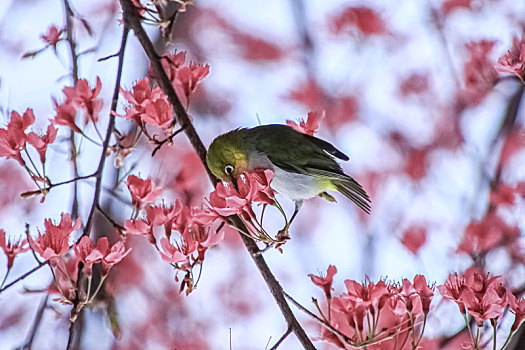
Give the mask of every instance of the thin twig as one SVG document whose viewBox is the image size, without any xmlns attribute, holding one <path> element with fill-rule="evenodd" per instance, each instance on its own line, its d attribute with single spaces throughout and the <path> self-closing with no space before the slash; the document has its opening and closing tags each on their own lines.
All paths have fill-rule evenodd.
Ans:
<svg viewBox="0 0 525 350">
<path fill-rule="evenodd" d="M 107 221 L 121 232 L 125 232 L 125 228 L 121 225 L 119 224 L 105 212 L 98 202 L 96 208 L 98 211 Z"/>
<path fill-rule="evenodd" d="M 283 292 L 286 298 L 290 300 L 297 308 L 305 313 L 314 319 L 318 322 L 323 326 L 332 332 L 341 337 L 347 342 L 350 344 L 352 341 L 349 337 L 345 335 L 320 318 L 298 302 L 295 299 L 285 292 Z"/>
<path fill-rule="evenodd" d="M 48 262 L 44 262 L 40 263 L 36 266 L 30 270 L 23 274 L 0 289 L 0 293 L 8 289 L 20 281 L 24 279 L 32 274 L 38 270 L 42 267 L 48 264 L 46 263 Z"/>
<path fill-rule="evenodd" d="M 280 345 L 292 331 L 291 327 L 288 327 L 286 331 L 276 343 L 270 350 L 276 350 Z"/>
<path fill-rule="evenodd" d="M 206 165 L 206 149 L 199 136 L 194 128 L 186 111 L 176 94 L 174 89 L 163 68 L 159 57 L 151 41 L 140 24 L 141 18 L 136 7 L 133 4 L 131 0 L 120 0 L 123 11 L 124 22 L 127 23 L 134 32 L 149 59 L 151 65 L 160 86 L 167 96 L 169 101 L 172 105 L 175 113 L 174 117 L 184 131 L 206 170 L 211 181 L 215 186 L 219 180 L 214 176 Z M 293 331 L 305 349 L 315 349 L 315 348 L 308 336 L 293 314 L 284 296 L 284 292 L 262 256 L 256 254 L 259 250 L 254 240 L 241 234 L 241 238 L 249 253 L 258 268 L 288 325 Z M 245 229 L 243 224 L 239 217 L 235 216 L 230 218 L 230 220 L 234 226 Z"/>
<path fill-rule="evenodd" d="M 28 197 L 40 194 L 41 193 L 45 193 L 51 190 L 52 188 L 63 185 L 68 184 L 93 177 L 97 174 L 95 173 L 92 174 L 84 176 L 79 176 L 75 178 L 57 183 L 51 183 L 46 187 L 38 190 L 23 192 L 25 193 L 20 194 L 21 197 Z"/>
<path fill-rule="evenodd" d="M 126 46 L 129 30 L 126 24 L 124 22 L 121 42 L 116 79 L 108 125 L 105 138 L 103 142 L 101 154 L 98 167 L 96 173 L 96 181 L 94 194 L 91 209 L 82 235 L 79 239 L 84 236 L 88 236 L 92 228 L 95 210 L 99 204 L 100 195 L 102 187 L 103 171 L 106 158 L 106 154 L 115 125 L 115 113 L 117 106 L 120 88 L 120 84 L 122 73 L 125 48 Z M 75 327 L 74 327 L 76 316 L 79 311 L 78 306 L 80 302 L 80 292 L 83 270 L 83 266 L 80 262 L 77 277 L 77 291 L 73 303 L 67 348 L 69 350 L 72 348 L 75 335 Z"/>
</svg>

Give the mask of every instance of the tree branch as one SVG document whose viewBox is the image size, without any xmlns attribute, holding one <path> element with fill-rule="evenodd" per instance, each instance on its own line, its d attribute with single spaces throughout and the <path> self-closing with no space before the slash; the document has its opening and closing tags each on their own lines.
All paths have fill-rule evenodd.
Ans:
<svg viewBox="0 0 525 350">
<path fill-rule="evenodd" d="M 124 13 L 124 20 L 134 32 L 149 59 L 158 81 L 159 85 L 167 96 L 169 101 L 172 105 L 175 113 L 174 117 L 184 131 L 190 142 L 200 158 L 202 163 L 206 170 L 210 179 L 214 185 L 218 183 L 218 179 L 214 177 L 210 170 L 206 165 L 206 149 L 199 136 L 193 126 L 187 113 L 175 92 L 175 91 L 162 66 L 159 56 L 156 52 L 152 43 L 142 27 L 140 15 L 131 0 L 120 0 L 121 5 Z M 257 254 L 259 250 L 255 242 L 250 238 L 240 234 L 242 240 L 265 281 L 271 293 L 279 307 L 284 318 L 305 349 L 316 349 L 302 327 L 298 322 L 285 299 L 283 290 L 261 255 Z M 237 217 L 231 217 L 230 219 L 234 225 L 242 230 L 244 226 L 241 220 Z"/>
</svg>

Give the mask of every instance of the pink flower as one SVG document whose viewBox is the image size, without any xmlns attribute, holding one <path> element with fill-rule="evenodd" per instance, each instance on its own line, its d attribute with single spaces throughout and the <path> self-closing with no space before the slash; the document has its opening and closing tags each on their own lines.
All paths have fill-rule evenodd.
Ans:
<svg viewBox="0 0 525 350">
<path fill-rule="evenodd" d="M 23 114 L 21 117 L 20 114 L 15 111 L 11 112 L 11 117 L 9 125 L 15 127 L 20 130 L 24 131 L 35 122 L 35 117 L 32 109 L 28 108 Z"/>
<path fill-rule="evenodd" d="M 482 328 L 484 320 L 497 319 L 502 316 L 504 309 L 499 303 L 500 299 L 493 288 L 489 288 L 479 299 L 472 289 L 465 290 L 462 296 L 465 306 L 469 314 L 474 317 L 476 324 Z"/>
<path fill-rule="evenodd" d="M 181 52 L 177 53 L 176 51 L 173 53 L 169 53 L 162 56 L 162 65 L 168 77 L 172 83 L 182 103 L 187 106 L 191 95 L 195 90 L 197 86 L 209 73 L 210 65 L 199 65 L 193 62 L 189 62 L 189 66 L 185 66 L 186 56 L 186 52 Z M 150 69 L 149 75 L 154 78 L 154 75 Z"/>
<path fill-rule="evenodd" d="M 411 226 L 405 230 L 401 239 L 401 243 L 410 251 L 414 254 L 417 255 L 422 246 L 426 243 L 426 228 L 421 226 Z"/>
<path fill-rule="evenodd" d="M 189 66 L 183 67 L 177 72 L 177 83 L 181 86 L 188 101 L 190 96 L 194 92 L 197 86 L 209 73 L 210 66 L 206 64 L 207 65 L 199 65 L 191 61 Z"/>
<path fill-rule="evenodd" d="M 454 275 L 450 275 L 444 286 L 439 286 L 438 289 L 443 297 L 454 300 L 458 305 L 462 313 L 468 312 L 475 320 L 478 326 L 482 326 L 485 319 L 498 320 L 502 315 L 504 310 L 508 304 L 508 293 L 503 284 L 501 276 L 491 276 L 480 269 L 474 268 L 470 268 L 465 272 L 463 276 Z"/>
<path fill-rule="evenodd" d="M 101 261 L 102 263 L 102 275 L 106 276 L 111 268 L 116 264 L 123 260 L 131 251 L 131 248 L 126 250 L 126 248 L 123 241 L 117 241 L 110 249 L 107 237 L 101 237 L 97 243 L 97 248 L 103 256 Z"/>
<path fill-rule="evenodd" d="M 76 108 L 72 104 L 68 103 L 58 104 L 55 100 L 54 102 L 55 106 L 56 114 L 55 118 L 53 120 L 55 124 L 67 126 L 76 132 L 81 133 L 80 128 L 76 125 L 75 121 L 76 113 Z"/>
<path fill-rule="evenodd" d="M 407 98 L 405 97 L 416 95 L 420 95 L 428 91 L 430 86 L 428 73 L 414 73 L 401 80 L 399 88 L 401 96 Z"/>
<path fill-rule="evenodd" d="M 173 83 L 176 78 L 177 72 L 185 63 L 186 57 L 186 52 L 184 51 L 178 52 L 176 51 L 172 53 L 167 53 L 162 56 L 162 65 L 168 77 Z M 154 75 L 153 74 L 150 70 L 150 75 Z"/>
<path fill-rule="evenodd" d="M 6 129 L 0 128 L 0 156 L 17 160 L 22 165 L 26 164 L 22 158 L 21 153 L 26 147 L 27 136 L 24 131 L 34 122 L 35 118 L 32 109 L 28 109 L 21 115 L 15 111 L 12 112 L 10 121 Z"/>
<path fill-rule="evenodd" d="M 251 203 L 254 202 L 265 204 L 274 204 L 275 191 L 271 189 L 270 184 L 273 177 L 273 172 L 268 169 L 261 169 L 250 173 L 242 174 L 237 181 L 238 192 L 232 184 L 225 184 L 221 182 L 217 184 L 216 189 L 210 195 L 210 203 L 213 210 L 222 216 L 228 216 L 238 214 L 247 217 L 253 217 L 253 211 L 251 208 Z"/>
<path fill-rule="evenodd" d="M 45 163 L 46 159 L 46 152 L 48 145 L 54 142 L 57 134 L 57 129 L 51 123 L 48 127 L 45 135 L 40 136 L 32 132 L 27 135 L 27 142 L 35 147 L 39 154 L 42 163 Z"/>
<path fill-rule="evenodd" d="M 132 203 L 139 211 L 145 207 L 149 204 L 154 203 L 157 198 L 162 194 L 162 187 L 155 185 L 150 177 L 145 180 L 141 179 L 133 175 L 127 177 L 126 183 L 130 192 L 132 199 Z"/>
<path fill-rule="evenodd" d="M 514 331 L 518 329 L 521 324 L 525 319 L 525 299 L 523 298 L 517 299 L 513 294 L 509 292 L 508 296 L 509 298 L 509 303 L 511 311 L 511 312 L 515 314 L 515 319 L 513 324 L 510 331 Z"/>
<path fill-rule="evenodd" d="M 302 133 L 310 135 L 314 135 L 319 127 L 322 120 L 324 119 L 325 115 L 324 111 L 320 113 L 312 111 L 308 113 L 307 120 L 299 120 L 299 124 L 290 120 L 286 121 L 287 125 Z"/>
<path fill-rule="evenodd" d="M 353 32 L 356 30 L 365 35 L 383 35 L 388 33 L 388 31 L 385 23 L 378 12 L 368 7 L 360 6 L 362 7 L 349 7 L 341 11 L 330 19 L 334 33 L 339 34 L 346 32 Z"/>
<path fill-rule="evenodd" d="M 174 121 L 173 118 L 173 112 L 172 105 L 167 101 L 167 96 L 163 95 L 163 96 L 158 98 L 154 100 L 150 100 L 145 104 L 144 111 L 141 115 L 142 119 L 145 123 L 158 126 L 164 129 L 169 129 L 172 125 Z"/>
<path fill-rule="evenodd" d="M 161 99 L 167 102 L 167 98 L 159 87 L 150 88 L 150 84 L 148 78 L 145 78 L 138 81 L 134 86 L 130 92 L 122 89 L 120 90 L 123 95 L 131 105 L 129 108 L 126 108 L 126 113 L 125 118 L 136 122 L 137 124 L 142 125 L 143 117 L 146 113 L 145 109 L 148 104 L 154 103 L 157 99 Z M 153 121 L 165 119 L 163 118 L 151 117 Z M 171 111 L 171 105 L 169 105 L 170 109 Z"/>
<path fill-rule="evenodd" d="M 498 63 L 496 67 L 499 72 L 503 72 L 515 74 L 519 79 L 523 82 L 525 78 L 525 41 L 522 37 L 521 41 L 516 35 L 513 40 L 512 48 L 504 55 L 498 59 Z"/>
<path fill-rule="evenodd" d="M 155 238 L 153 234 L 153 225 L 148 220 L 142 219 L 135 220 L 126 220 L 124 226 L 126 234 L 135 235 L 142 235 L 148 237 L 151 243 L 155 243 Z"/>
<path fill-rule="evenodd" d="M 469 58 L 464 65 L 464 81 L 465 89 L 460 95 L 460 101 L 463 105 L 470 106 L 476 106 L 485 98 L 492 89 L 498 78 L 498 75 L 492 63 L 492 59 L 488 56 L 492 50 L 495 43 L 494 41 L 482 40 L 478 42 L 472 42 L 465 45 L 469 54 Z"/>
<path fill-rule="evenodd" d="M 75 223 L 72 222 L 71 214 L 62 213 L 60 223 L 56 225 L 49 219 L 45 219 L 44 223 L 45 229 L 45 233 L 40 235 L 35 240 L 29 236 L 28 240 L 31 247 L 46 261 L 48 261 L 63 254 L 69 250 L 68 240 L 71 233 L 76 230 L 79 229 L 81 224 L 80 219 L 76 219 Z"/>
<path fill-rule="evenodd" d="M 56 50 L 56 47 L 57 43 L 61 40 L 60 37 L 63 32 L 63 30 L 59 30 L 55 25 L 51 25 L 48 29 L 47 33 L 41 35 L 41 38 Z"/>
<path fill-rule="evenodd" d="M 463 293 L 467 288 L 464 277 L 455 273 L 449 275 L 447 280 L 444 284 L 437 287 L 440 293 L 444 298 L 452 300 L 457 304 L 459 308 L 461 313 L 466 313 L 465 307 L 463 301 L 461 297 Z"/>
<path fill-rule="evenodd" d="M 519 236 L 519 231 L 518 227 L 507 225 L 504 220 L 499 217 L 495 211 L 489 211 L 481 221 L 473 221 L 466 227 L 464 236 L 457 250 L 468 254 L 472 254 L 481 252 L 485 252 L 498 246 L 507 245 L 515 241 Z"/>
<path fill-rule="evenodd" d="M 77 107 L 84 109 L 85 113 L 85 125 L 91 120 L 95 124 L 98 120 L 98 115 L 103 107 L 103 99 L 96 99 L 101 90 L 101 80 L 97 76 L 95 88 L 91 89 L 87 80 L 83 79 L 78 80 L 76 87 L 64 87 L 63 91 L 66 96 L 66 104 L 71 104 Z"/>
<path fill-rule="evenodd" d="M 333 278 L 337 271 L 336 267 L 332 265 L 330 265 L 327 270 L 326 277 L 314 276 L 316 275 L 310 274 L 308 275 L 311 279 L 313 283 L 323 289 L 327 298 L 331 298 L 331 292 L 332 288 Z"/>
<path fill-rule="evenodd" d="M 6 239 L 6 234 L 4 230 L 0 229 L 0 246 L 6 255 L 7 257 L 7 269 L 11 268 L 15 259 L 17 255 L 25 252 L 29 250 L 29 247 L 26 239 L 22 240 L 12 241 Z"/>
<path fill-rule="evenodd" d="M 76 242 L 74 245 L 74 249 L 77 261 L 83 261 L 85 270 L 87 276 L 91 276 L 93 263 L 99 263 L 103 257 L 103 256 L 99 249 L 104 247 L 101 244 L 100 248 L 99 245 L 102 241 L 100 238 L 96 248 L 90 237 L 87 236 L 83 236 L 78 244 Z"/>
<path fill-rule="evenodd" d="M 413 286 L 416 292 L 419 297 L 421 302 L 422 308 L 424 314 L 428 314 L 430 307 L 431 301 L 433 297 L 434 293 L 433 286 L 432 288 L 428 286 L 426 279 L 423 275 L 416 275 L 414 278 L 414 282 Z"/>
<path fill-rule="evenodd" d="M 471 5 L 472 0 L 445 0 L 442 5 L 442 9 L 444 14 L 447 15 L 456 10 L 461 8 L 466 9 L 470 9 L 472 4 Z"/>
<path fill-rule="evenodd" d="M 506 184 L 500 183 L 496 189 L 491 189 L 490 194 L 490 201 L 491 205 L 497 206 L 502 204 L 511 205 L 515 203 L 515 194 L 517 194 L 517 186 L 511 186 Z"/>
</svg>

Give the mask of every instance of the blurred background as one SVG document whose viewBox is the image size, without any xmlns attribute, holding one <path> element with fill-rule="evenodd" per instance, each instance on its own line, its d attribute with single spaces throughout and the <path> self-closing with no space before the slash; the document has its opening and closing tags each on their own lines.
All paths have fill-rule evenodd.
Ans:
<svg viewBox="0 0 525 350">
<path fill-rule="evenodd" d="M 210 72 L 193 95 L 189 109 L 195 127 L 207 147 L 216 135 L 235 128 L 305 119 L 309 111 L 326 113 L 316 136 L 328 140 L 351 158 L 342 168 L 364 186 L 372 200 L 372 215 L 362 214 L 354 205 L 336 193 L 337 205 L 318 198 L 307 201 L 291 228 L 291 238 L 281 253 L 271 249 L 263 255 L 285 290 L 312 311 L 311 297 L 322 297 L 307 275 L 325 273 L 328 265 L 336 265 L 335 294 L 344 292 L 344 279 L 398 280 L 420 274 L 441 285 L 450 273 L 476 265 L 494 274 L 502 274 L 514 289 L 525 285 L 525 275 L 522 233 L 524 229 L 525 135 L 520 81 L 495 70 L 498 59 L 511 48 L 513 35 L 521 38 L 525 17 L 525 3 L 512 0 L 308 1 L 228 1 L 198 0 L 178 15 L 167 43 L 151 22 L 145 26 L 159 52 L 187 51 L 188 60 L 210 65 Z M 263 349 L 286 331 L 284 319 L 236 232 L 230 231 L 221 243 L 207 252 L 198 288 L 187 296 L 180 294 L 174 271 L 143 237 L 129 237 L 126 244 L 134 251 L 111 272 L 104 291 L 105 302 L 82 315 L 82 349 Z M 65 29 L 64 2 L 56 0 L 3 0 L 0 4 L 0 121 L 4 128 L 11 112 L 33 108 L 36 120 L 32 130 L 42 132 L 55 114 L 53 100 L 63 100 L 62 87 L 72 85 L 69 46 L 61 39 L 53 50 L 41 37 L 53 25 Z M 183 134 L 152 157 L 153 146 L 142 139 L 117 170 L 113 154 L 107 159 L 102 205 L 121 225 L 132 213 L 129 191 L 121 181 L 130 173 L 151 178 L 164 188 L 163 200 L 171 204 L 176 198 L 189 205 L 201 205 L 212 189 L 202 165 Z M 0 295 L 0 349 L 12 349 L 25 343 L 40 305 L 46 305 L 33 344 L 34 349 L 66 348 L 70 308 L 45 297 L 52 275 L 45 267 Z M 71 0 L 80 77 L 94 85 L 97 77 L 101 78 L 104 107 L 100 115 L 99 130 L 106 129 L 118 60 L 97 60 L 119 51 L 122 12 L 117 0 L 78 1 Z M 72 185 L 55 187 L 41 204 L 39 198 L 23 199 L 19 193 L 36 189 L 17 161 L 1 158 L 0 163 L 0 227 L 12 237 L 24 236 L 26 222 L 34 235 L 43 229 L 44 218 L 59 219 L 61 212 L 72 212 Z M 435 298 L 425 335 L 430 338 L 448 337 L 461 329 L 463 321 L 455 306 Z M 47 151 L 48 175 L 54 183 L 74 178 L 69 157 L 69 130 L 61 126 L 56 140 Z M 148 73 L 148 60 L 133 34 L 129 36 L 121 87 L 127 90 Z M 100 147 L 79 139 L 79 174 L 91 174 L 98 164 Z M 92 199 L 94 180 L 85 180 L 78 183 L 78 216 L 85 221 Z M 8 282 L 35 266 L 34 258 L 29 252 L 16 258 Z M 283 224 L 278 210 L 270 209 L 265 220 L 269 232 L 277 231 Z M 116 235 L 113 228 L 101 217 L 95 219 L 94 236 Z M 103 306 L 109 304 L 119 320 L 119 338 L 113 335 Z M 297 311 L 309 335 L 314 339 L 320 335 L 318 325 Z M 117 117 L 117 128 L 123 135 L 133 129 L 132 122 Z M 301 345 L 290 335 L 280 348 L 297 350 Z M 0 253 L 0 278 L 5 275 L 5 256 Z M 294 203 L 284 198 L 280 201 L 291 214 Z M 126 105 L 121 97 L 117 112 L 123 114 Z M 473 232 L 474 224 L 482 224 L 484 229 Z M 90 124 L 85 132 L 97 136 Z M 333 348 L 317 341 L 318 348 Z"/>
</svg>

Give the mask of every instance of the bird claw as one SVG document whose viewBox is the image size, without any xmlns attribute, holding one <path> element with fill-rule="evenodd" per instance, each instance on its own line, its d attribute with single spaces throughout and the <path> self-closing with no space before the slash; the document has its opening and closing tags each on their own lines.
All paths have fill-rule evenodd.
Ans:
<svg viewBox="0 0 525 350">
<path fill-rule="evenodd" d="M 290 238 L 289 232 L 288 230 L 288 226 L 287 224 L 284 228 L 279 231 L 278 232 L 275 238 L 276 238 L 275 249 L 277 249 L 281 251 L 280 247 L 286 243 Z"/>
</svg>

